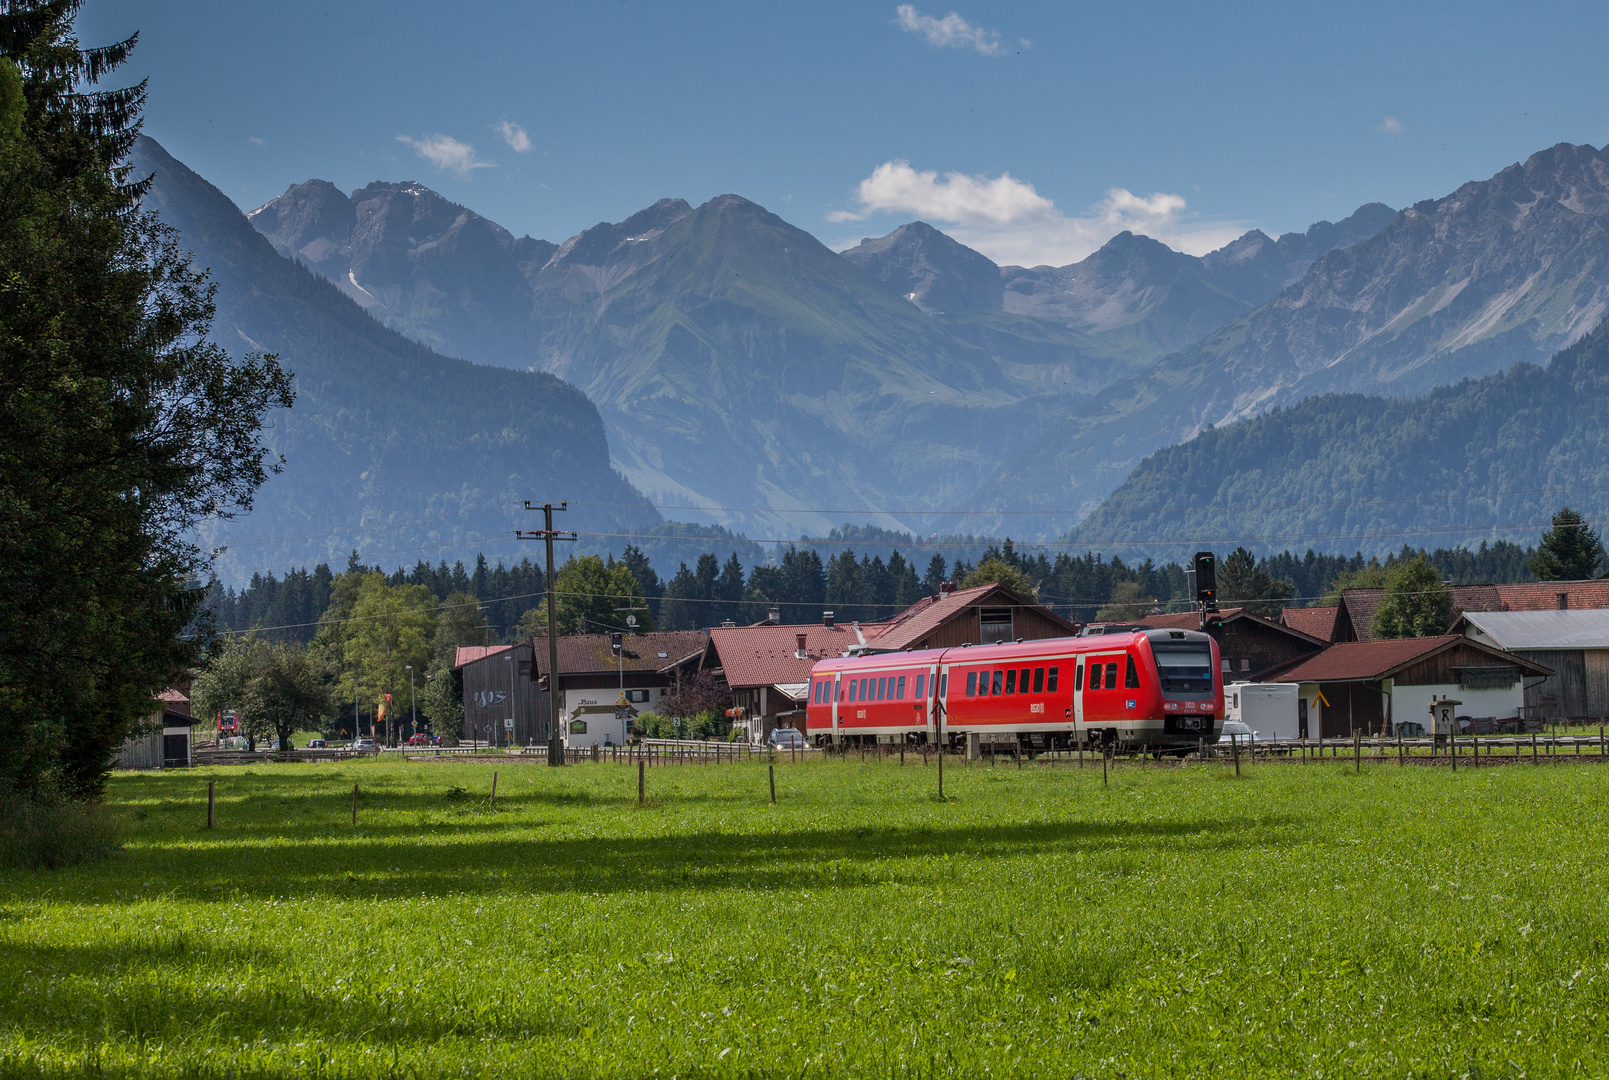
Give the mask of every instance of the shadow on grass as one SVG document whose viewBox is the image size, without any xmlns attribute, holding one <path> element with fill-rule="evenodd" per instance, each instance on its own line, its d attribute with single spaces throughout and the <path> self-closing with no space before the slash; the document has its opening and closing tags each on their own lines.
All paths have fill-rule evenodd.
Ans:
<svg viewBox="0 0 1609 1080">
<path fill-rule="evenodd" d="M 86 1045 L 115 1037 L 151 1045 L 175 1045 L 210 1034 L 231 1041 L 286 1037 L 292 1030 L 332 1039 L 432 1042 L 447 1037 L 514 1039 L 572 1032 L 582 1025 L 565 1006 L 543 1001 L 508 1003 L 465 986 L 445 1000 L 413 1000 L 403 1008 L 385 994 L 357 992 L 342 984 L 312 986 L 303 975 L 292 975 L 296 958 L 265 947 L 226 944 L 182 934 L 169 934 L 160 941 L 106 945 L 67 945 L 48 943 L 0 943 L 0 969 L 15 974 L 0 990 L 0 1011 L 9 1027 L 58 1044 L 75 1036 Z M 196 1029 L 197 1017 L 218 1017 L 210 1031 Z M 237 972 L 252 972 L 255 978 L 242 982 Z"/>
<path fill-rule="evenodd" d="M 1116 854 L 1129 861 L 1280 846 L 1296 837 L 1296 819 L 1268 818 L 1224 824 L 1199 820 L 1151 822 L 1038 821 L 908 828 L 803 828 L 774 834 L 703 831 L 657 836 L 546 837 L 530 821 L 505 823 L 468 820 L 420 826 L 322 829 L 315 836 L 267 826 L 248 837 L 217 833 L 215 843 L 147 846 L 88 872 L 50 878 L 34 875 L 0 879 L 0 899 L 25 899 L 48 891 L 56 901 L 89 902 L 161 895 L 182 899 L 330 897 L 352 899 L 518 892 L 542 894 L 744 889 L 841 889 L 874 885 L 909 875 L 908 860 L 960 856 L 972 863 L 1053 854 Z"/>
</svg>

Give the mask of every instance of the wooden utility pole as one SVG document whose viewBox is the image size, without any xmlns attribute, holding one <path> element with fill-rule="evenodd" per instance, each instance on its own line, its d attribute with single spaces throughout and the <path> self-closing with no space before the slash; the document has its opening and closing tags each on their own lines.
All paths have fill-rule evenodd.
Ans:
<svg viewBox="0 0 1609 1080">
<path fill-rule="evenodd" d="M 555 539 L 575 541 L 578 534 L 556 532 L 553 527 L 553 510 L 566 511 L 567 501 L 555 507 L 549 502 L 540 507 L 544 514 L 544 529 L 539 531 L 516 531 L 517 538 L 526 539 L 542 538 L 545 542 L 546 566 L 546 589 L 549 657 L 548 680 L 550 717 L 549 721 L 548 766 L 564 765 L 564 753 L 560 723 L 560 699 L 557 666 L 556 595 L 555 585 L 554 544 Z M 539 509 L 528 501 L 524 504 L 527 510 Z"/>
</svg>

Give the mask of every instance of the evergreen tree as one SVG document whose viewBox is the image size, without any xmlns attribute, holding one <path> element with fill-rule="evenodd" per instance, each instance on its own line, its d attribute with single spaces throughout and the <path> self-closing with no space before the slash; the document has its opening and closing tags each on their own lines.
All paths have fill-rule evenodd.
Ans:
<svg viewBox="0 0 1609 1080">
<path fill-rule="evenodd" d="M 990 584 L 1000 584 L 1028 599 L 1035 597 L 1033 584 L 1024 571 L 1008 562 L 1000 554 L 984 557 L 960 584 L 967 588 Z"/>
<path fill-rule="evenodd" d="M 273 466 L 259 439 L 265 411 L 292 404 L 291 379 L 270 356 L 233 360 L 209 338 L 213 293 L 204 274 L 192 269 L 173 232 L 136 205 L 143 189 L 122 165 L 137 134 L 146 88 L 90 89 L 125 63 L 136 40 L 82 50 L 72 31 L 80 0 L 11 0 L 0 7 L 0 351 L 0 592 L 12 606 L 0 630 L 0 787 L 34 799 L 97 797 L 117 747 L 150 716 L 152 696 L 198 662 L 212 637 L 203 586 L 213 561 L 192 539 L 196 522 L 243 512 Z"/>
<path fill-rule="evenodd" d="M 1579 513 L 1571 508 L 1564 507 L 1552 516 L 1550 529 L 1542 536 L 1539 548 L 1529 560 L 1529 567 L 1540 581 L 1579 580 L 1597 577 L 1605 556 L 1605 549 L 1598 531 L 1587 525 Z"/>
<path fill-rule="evenodd" d="M 942 554 L 935 553 L 929 561 L 928 566 L 921 583 L 926 595 L 936 595 L 940 592 L 941 586 L 948 581 L 946 574 L 946 562 Z"/>
<path fill-rule="evenodd" d="M 1273 579 L 1246 548 L 1239 547 L 1220 563 L 1217 575 L 1218 601 L 1221 607 L 1240 606 L 1254 613 L 1269 616 L 1275 615 L 1295 590 L 1290 583 Z"/>
</svg>

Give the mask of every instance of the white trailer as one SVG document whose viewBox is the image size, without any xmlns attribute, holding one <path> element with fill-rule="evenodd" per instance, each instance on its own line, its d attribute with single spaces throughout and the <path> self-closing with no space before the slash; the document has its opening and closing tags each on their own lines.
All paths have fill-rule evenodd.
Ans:
<svg viewBox="0 0 1609 1080">
<path fill-rule="evenodd" d="M 1258 740 L 1296 740 L 1300 734 L 1298 724 L 1298 683 L 1233 683 L 1225 687 L 1225 719 L 1242 721 L 1255 733 Z"/>
</svg>

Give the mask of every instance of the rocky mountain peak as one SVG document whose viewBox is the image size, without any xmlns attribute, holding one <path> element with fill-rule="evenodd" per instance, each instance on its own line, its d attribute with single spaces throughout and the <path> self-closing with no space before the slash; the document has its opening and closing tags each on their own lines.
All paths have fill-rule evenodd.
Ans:
<svg viewBox="0 0 1609 1080">
<path fill-rule="evenodd" d="M 1000 310 L 1004 290 L 999 267 L 981 254 L 965 246 L 925 222 L 914 221 L 883 237 L 866 239 L 841 255 L 928 313 Z"/>
<path fill-rule="evenodd" d="M 602 266 L 612 261 L 633 245 L 657 237 L 664 229 L 692 212 L 692 208 L 685 200 L 678 198 L 663 198 L 619 223 L 604 222 L 575 235 L 558 246 L 549 262 L 556 263 L 565 262 L 590 266 Z"/>
</svg>

